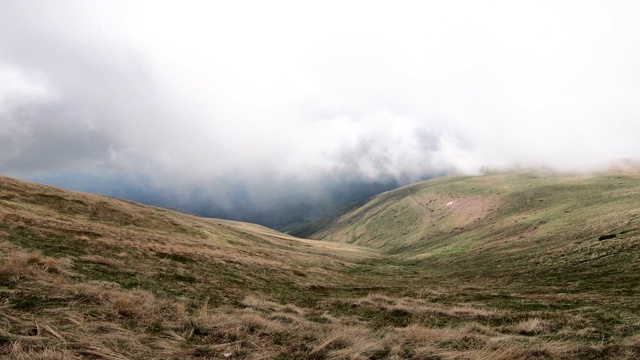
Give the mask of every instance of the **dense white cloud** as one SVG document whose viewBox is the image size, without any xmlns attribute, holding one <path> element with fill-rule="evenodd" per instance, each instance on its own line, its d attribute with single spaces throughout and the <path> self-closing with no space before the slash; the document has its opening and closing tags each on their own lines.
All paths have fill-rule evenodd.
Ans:
<svg viewBox="0 0 640 360">
<path fill-rule="evenodd" d="M 517 2 L 510 1 L 384 2 L 357 1 L 316 3 L 239 1 L 230 2 L 84 1 L 21 2 L 0 0 L 0 172 L 22 176 L 83 171 L 142 173 L 166 184 L 207 184 L 229 176 L 251 183 L 335 178 L 351 181 L 412 181 L 431 174 L 455 170 L 473 173 L 483 166 L 544 165 L 573 169 L 597 166 L 615 158 L 640 157 L 640 67 L 640 44 L 637 40 L 640 7 L 637 2 L 555 1 Z"/>
</svg>

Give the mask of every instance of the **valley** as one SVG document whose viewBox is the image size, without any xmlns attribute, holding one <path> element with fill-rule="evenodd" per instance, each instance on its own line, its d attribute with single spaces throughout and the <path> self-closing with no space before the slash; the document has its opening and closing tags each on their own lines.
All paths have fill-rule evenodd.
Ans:
<svg viewBox="0 0 640 360">
<path fill-rule="evenodd" d="M 18 359 L 186 359 L 595 359 L 640 358 L 640 274 L 640 176 L 632 173 L 577 175 L 518 171 L 469 176 L 440 177 L 386 192 L 317 225 L 306 240 L 252 224 L 199 217 L 122 200 L 66 190 L 0 177 L 0 355 Z"/>
</svg>

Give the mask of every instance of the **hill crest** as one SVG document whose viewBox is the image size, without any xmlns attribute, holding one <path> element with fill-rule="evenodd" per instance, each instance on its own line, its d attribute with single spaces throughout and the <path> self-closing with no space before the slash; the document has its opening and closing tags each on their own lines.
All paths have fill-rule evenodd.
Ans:
<svg viewBox="0 0 640 360">
<path fill-rule="evenodd" d="M 492 174 L 474 177 L 448 177 L 429 180 L 387 192 L 372 198 L 363 206 L 342 215 L 310 237 L 314 238 L 369 246 L 397 254 L 423 256 L 433 255 L 443 252 L 470 250 L 503 242 L 512 246 L 514 238 L 534 243 L 552 235 L 560 229 L 582 239 L 592 239 L 618 231 L 621 235 L 630 234 L 640 227 L 638 218 L 640 211 L 636 200 L 640 198 L 640 176 L 631 174 L 575 176 L 566 176 L 557 174 L 515 173 Z"/>
</svg>

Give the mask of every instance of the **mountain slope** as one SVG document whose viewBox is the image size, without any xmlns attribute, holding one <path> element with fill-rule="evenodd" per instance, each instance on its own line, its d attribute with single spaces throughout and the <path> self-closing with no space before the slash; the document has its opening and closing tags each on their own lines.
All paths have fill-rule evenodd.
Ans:
<svg viewBox="0 0 640 360">
<path fill-rule="evenodd" d="M 531 359 L 640 358 L 640 305 L 637 301 L 638 233 L 636 227 L 638 177 L 590 178 L 586 189 L 581 178 L 538 178 L 514 174 L 473 178 L 443 178 L 383 194 L 324 229 L 327 238 L 359 242 L 363 245 L 300 239 L 256 225 L 198 217 L 111 198 L 75 192 L 0 177 L 0 357 L 23 359 L 272 359 L 476 359 Z M 575 224 L 555 217 L 563 214 L 573 219 L 590 219 L 590 224 Z M 595 238 L 600 233 L 617 237 L 601 241 Z M 454 212 L 455 204 L 466 204 Z M 580 194 L 582 202 L 571 200 Z"/>
<path fill-rule="evenodd" d="M 475 177 L 448 177 L 422 182 L 384 193 L 372 199 L 363 206 L 343 215 L 312 236 L 314 238 L 369 246 L 408 259 L 423 260 L 435 267 L 446 264 L 451 275 L 468 276 L 498 276 L 509 281 L 528 281 L 533 273 L 537 278 L 544 277 L 550 284 L 573 287 L 575 283 L 588 281 L 593 287 L 602 286 L 606 289 L 623 285 L 624 289 L 636 292 L 640 283 L 637 275 L 640 270 L 640 175 L 563 176 L 551 174 L 519 173 L 505 173 Z M 450 266 L 450 262 L 467 264 L 465 266 Z"/>
<path fill-rule="evenodd" d="M 530 241 L 557 233 L 561 230 L 571 232 L 572 237 L 586 239 L 617 231 L 627 233 L 640 229 L 640 176 L 576 176 L 542 175 L 513 173 L 474 177 L 448 177 L 425 181 L 381 194 L 360 207 L 342 216 L 310 237 L 359 244 L 384 249 L 391 253 L 418 253 L 429 255 L 450 252 L 449 243 L 469 243 L 464 247 L 469 249 L 478 247 L 484 239 L 492 242 L 505 240 L 516 234 Z"/>
<path fill-rule="evenodd" d="M 258 225 L 228 221 L 202 218 L 163 209 L 150 207 L 126 201 L 94 195 L 68 191 L 2 178 L 0 193 L 2 223 L 0 227 L 4 236 L 13 244 L 36 250 L 47 256 L 72 255 L 79 257 L 75 267 L 85 269 L 106 267 L 109 261 L 122 263 L 127 270 L 123 275 L 132 272 L 140 264 L 159 267 L 151 271 L 145 267 L 138 270 L 154 273 L 146 277 L 137 276 L 127 280 L 132 288 L 144 282 L 155 283 L 158 276 L 171 277 L 163 267 L 163 261 L 171 260 L 200 263 L 204 277 L 205 265 L 211 265 L 220 287 L 240 277 L 244 278 L 248 286 L 271 288 L 274 284 L 266 283 L 253 273 L 258 266 L 267 269 L 277 267 L 288 286 L 293 278 L 288 277 L 296 272 L 305 271 L 305 283 L 309 282 L 308 278 L 316 275 L 327 281 L 327 272 L 323 268 L 330 266 L 338 268 L 336 254 L 346 254 L 355 258 L 371 256 L 371 252 L 351 247 L 346 251 L 344 246 L 336 246 L 295 238 Z M 233 263 L 236 271 L 228 278 L 217 268 Z M 109 259 L 104 261 L 84 260 L 84 257 L 99 257 L 103 255 Z"/>
<path fill-rule="evenodd" d="M 270 304 L 268 299 L 286 303 L 312 304 L 316 300 L 308 289 L 328 287 L 351 289 L 359 282 L 348 271 L 356 260 L 377 258 L 377 253 L 361 248 L 299 239 L 257 225 L 198 217 L 111 198 L 59 189 L 0 177 L 0 354 L 38 358 L 44 353 L 54 358 L 94 357 L 103 358 L 143 358 L 173 356 L 183 358 L 197 353 L 203 336 L 197 322 L 207 320 L 210 315 L 204 308 L 224 308 L 230 312 L 239 307 L 271 306 L 286 312 L 286 305 Z M 226 347 L 231 353 L 235 343 Z M 179 349 L 189 343 L 184 353 Z"/>
</svg>

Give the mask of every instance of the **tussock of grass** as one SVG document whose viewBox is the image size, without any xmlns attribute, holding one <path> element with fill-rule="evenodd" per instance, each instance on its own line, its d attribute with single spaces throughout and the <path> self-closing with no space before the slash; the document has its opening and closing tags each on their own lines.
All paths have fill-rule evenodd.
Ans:
<svg viewBox="0 0 640 360">
<path fill-rule="evenodd" d="M 537 335 L 543 333 L 547 330 L 548 324 L 547 322 L 542 320 L 538 318 L 533 318 L 523 321 L 522 321 L 515 325 L 515 331 L 520 334 L 529 335 Z"/>
<path fill-rule="evenodd" d="M 58 274 L 69 274 L 68 270 L 70 263 L 69 259 L 61 258 L 57 259 L 43 256 L 37 252 L 31 253 L 16 251 L 5 254 L 0 257 L 0 278 L 7 282 L 12 283 L 20 282 L 20 277 L 33 276 L 44 272 Z"/>
</svg>

